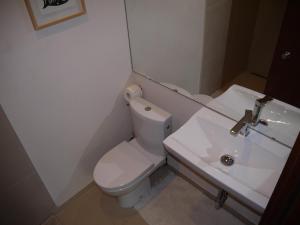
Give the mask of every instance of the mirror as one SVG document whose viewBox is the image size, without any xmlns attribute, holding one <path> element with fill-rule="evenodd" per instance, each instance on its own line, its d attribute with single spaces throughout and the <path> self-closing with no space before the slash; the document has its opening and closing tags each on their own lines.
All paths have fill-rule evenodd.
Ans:
<svg viewBox="0 0 300 225">
<path fill-rule="evenodd" d="M 266 90 L 271 90 L 275 84 L 270 81 L 270 72 L 281 30 L 287 6 L 287 0 L 278 0 L 274 1 L 264 0 L 174 0 L 125 0 L 133 69 L 135 72 L 158 82 L 162 85 L 177 92 L 221 113 L 226 116 L 238 121 L 242 118 L 246 109 L 253 109 L 256 99 L 262 98 Z M 299 99 L 291 103 L 295 106 L 280 101 L 274 100 L 264 106 L 262 113 L 266 123 L 252 128 L 276 140 L 285 145 L 292 147 L 299 132 L 300 120 Z M 280 99 L 281 95 L 274 95 L 270 92 L 273 98 Z M 288 50 L 284 57 L 290 58 Z"/>
</svg>

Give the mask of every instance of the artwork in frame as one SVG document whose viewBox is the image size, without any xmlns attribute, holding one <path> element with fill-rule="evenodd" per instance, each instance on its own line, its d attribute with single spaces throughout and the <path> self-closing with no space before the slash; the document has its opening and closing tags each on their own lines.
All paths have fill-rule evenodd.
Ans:
<svg viewBox="0 0 300 225">
<path fill-rule="evenodd" d="M 50 26 L 75 17 L 80 16 L 86 13 L 86 9 L 84 0 L 24 0 L 30 17 L 33 25 L 34 29 L 37 30 Z"/>
</svg>

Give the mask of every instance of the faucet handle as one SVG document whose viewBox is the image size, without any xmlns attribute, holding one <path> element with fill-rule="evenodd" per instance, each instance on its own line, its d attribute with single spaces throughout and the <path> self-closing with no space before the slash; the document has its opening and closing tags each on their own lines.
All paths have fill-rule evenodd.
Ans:
<svg viewBox="0 0 300 225">
<path fill-rule="evenodd" d="M 273 98 L 267 95 L 263 96 L 265 97 L 255 100 L 262 105 L 266 104 L 268 102 L 273 100 Z"/>
<path fill-rule="evenodd" d="M 247 136 L 249 134 L 249 130 L 248 129 L 249 125 L 252 121 L 252 111 L 247 109 L 246 111 L 245 109 L 245 114 L 235 126 L 230 130 L 230 134 L 234 136 L 238 135 L 239 133 L 244 136 Z"/>
<path fill-rule="evenodd" d="M 247 123 L 251 123 L 252 122 L 253 114 L 252 110 L 250 110 L 246 109 L 245 112 L 245 114 L 243 118 L 243 121 Z"/>
</svg>

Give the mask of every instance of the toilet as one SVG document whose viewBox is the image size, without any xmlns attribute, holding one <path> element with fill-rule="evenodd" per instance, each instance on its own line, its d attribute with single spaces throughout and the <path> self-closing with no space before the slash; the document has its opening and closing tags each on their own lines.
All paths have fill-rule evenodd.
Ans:
<svg viewBox="0 0 300 225">
<path fill-rule="evenodd" d="M 121 207 L 128 208 L 132 207 L 141 199 L 148 195 L 151 188 L 149 176 L 161 166 L 166 163 L 166 153 L 163 146 L 163 141 L 171 132 L 171 114 L 140 97 L 134 97 L 129 101 L 129 105 L 132 119 L 134 133 L 134 137 L 130 142 L 124 141 L 107 152 L 98 162 L 94 170 L 93 176 L 96 183 L 102 190 L 106 194 L 117 197 L 119 203 Z M 122 123 L 119 128 L 122 129 Z"/>
</svg>

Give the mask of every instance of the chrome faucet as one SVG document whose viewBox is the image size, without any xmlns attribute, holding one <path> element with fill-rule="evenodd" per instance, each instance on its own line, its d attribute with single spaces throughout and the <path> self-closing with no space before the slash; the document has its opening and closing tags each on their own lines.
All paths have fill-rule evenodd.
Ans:
<svg viewBox="0 0 300 225">
<path fill-rule="evenodd" d="M 252 112 L 251 110 L 247 110 L 246 109 L 245 114 L 239 122 L 230 130 L 230 134 L 235 136 L 239 134 L 239 133 L 244 136 L 247 136 L 249 133 L 249 126 L 252 122 L 252 116 L 253 118 Z"/>
<path fill-rule="evenodd" d="M 266 95 L 265 97 L 258 99 L 255 101 L 255 105 L 253 111 L 252 126 L 257 126 L 258 124 L 259 123 L 263 123 L 261 124 L 267 125 L 267 122 L 263 120 L 260 119 L 260 115 L 262 110 L 262 108 L 270 101 L 274 99 Z"/>
<path fill-rule="evenodd" d="M 266 103 L 274 99 L 268 96 L 265 96 L 265 97 L 258 99 L 255 101 L 255 105 L 253 111 L 251 110 L 245 110 L 245 114 L 237 124 L 230 130 L 230 134 L 234 135 L 235 136 L 239 134 L 246 136 L 249 134 L 249 126 L 256 126 L 260 123 L 264 124 L 262 125 L 267 125 L 267 122 L 263 120 L 260 119 L 260 115 L 263 107 L 264 107 Z"/>
</svg>

